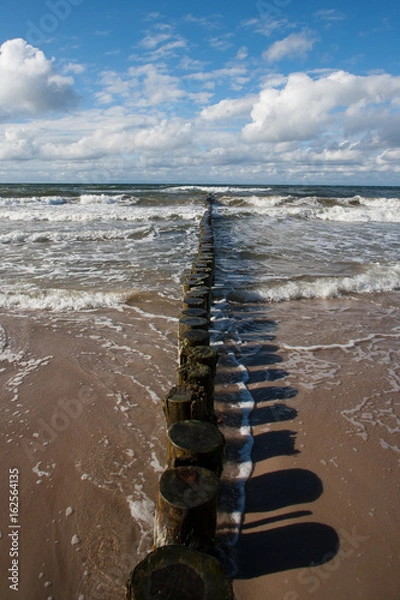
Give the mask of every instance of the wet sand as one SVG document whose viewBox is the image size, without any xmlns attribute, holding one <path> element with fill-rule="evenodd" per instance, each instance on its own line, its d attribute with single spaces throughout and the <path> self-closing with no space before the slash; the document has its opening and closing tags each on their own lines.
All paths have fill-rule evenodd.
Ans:
<svg viewBox="0 0 400 600">
<path fill-rule="evenodd" d="M 246 509 L 236 550 L 239 569 L 234 585 L 236 600 L 323 598 L 329 600 L 357 598 L 394 600 L 399 598 L 400 578 L 398 567 L 400 555 L 399 527 L 400 501 L 400 332 L 399 293 L 328 300 L 311 300 L 271 305 L 267 315 L 271 320 L 269 328 L 274 337 L 246 358 L 246 343 L 242 351 L 251 376 L 247 385 L 257 403 L 251 417 L 254 439 L 253 455 L 254 470 L 246 486 Z"/>
<path fill-rule="evenodd" d="M 0 315 L 2 337 L 0 382 L 1 390 L 1 498 L 0 503 L 2 536 L 0 540 L 1 598 L 105 599 L 124 598 L 125 582 L 131 569 L 149 551 L 152 541 L 153 513 L 159 474 L 164 469 L 165 427 L 160 400 L 175 381 L 172 367 L 176 361 L 177 305 L 166 301 L 156 303 L 135 298 L 135 307 L 121 311 L 98 311 L 66 315 Z M 11 566 L 10 548 L 12 543 L 8 502 L 9 469 L 17 469 L 19 500 L 15 546 L 18 551 L 18 593 L 10 589 L 5 575 Z"/>
<path fill-rule="evenodd" d="M 247 388 L 256 404 L 249 418 L 254 437 L 252 473 L 246 484 L 246 503 L 241 532 L 234 552 L 239 566 L 234 582 L 235 600 L 336 598 L 398 599 L 400 586 L 399 563 L 400 349 L 399 293 L 324 301 L 312 300 L 269 305 L 233 305 L 232 316 L 238 320 L 242 343 L 231 345 L 248 374 Z M 177 318 L 180 310 L 178 304 L 137 297 L 125 311 L 100 311 L 53 315 L 0 315 L 1 462 L 0 511 L 2 536 L 0 540 L 1 597 L 113 600 L 123 598 L 126 575 L 151 548 L 154 502 L 165 455 L 165 425 L 160 399 L 175 382 Z M 18 469 L 19 503 L 18 522 L 19 594 L 9 590 L 4 575 L 10 566 L 8 481 L 10 468 Z"/>
</svg>

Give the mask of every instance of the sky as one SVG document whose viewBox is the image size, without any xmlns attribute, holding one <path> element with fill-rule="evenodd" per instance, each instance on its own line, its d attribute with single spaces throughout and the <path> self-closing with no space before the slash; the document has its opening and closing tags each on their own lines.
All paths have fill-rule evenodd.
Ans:
<svg viewBox="0 0 400 600">
<path fill-rule="evenodd" d="M 204 0 L 195 3 L 173 0 L 0 0 L 0 182 L 189 183 L 400 185 L 400 12 L 398 0 L 371 1 L 299 0 Z"/>
</svg>

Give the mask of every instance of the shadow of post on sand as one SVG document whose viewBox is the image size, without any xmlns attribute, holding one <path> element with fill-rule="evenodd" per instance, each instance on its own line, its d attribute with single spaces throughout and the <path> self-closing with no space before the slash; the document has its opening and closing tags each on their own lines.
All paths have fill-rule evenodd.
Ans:
<svg viewBox="0 0 400 600">
<path fill-rule="evenodd" d="M 268 317 L 269 306 L 261 303 L 248 303 L 227 297 L 222 309 L 224 326 L 219 329 L 214 339 L 220 354 L 215 391 L 216 413 L 227 441 L 227 467 L 223 474 L 220 508 L 222 514 L 242 508 L 242 513 L 253 517 L 236 524 L 236 530 L 223 519 L 219 522 L 222 539 L 230 527 L 230 540 L 221 543 L 234 546 L 237 579 L 248 579 L 282 571 L 320 565 L 332 559 L 339 551 L 339 538 L 333 527 L 312 520 L 312 504 L 324 493 L 321 479 L 313 471 L 293 467 L 251 476 L 255 464 L 276 457 L 297 455 L 295 423 L 298 413 L 297 408 L 289 404 L 298 394 L 297 390 L 284 383 L 288 374 L 282 367 L 282 358 L 278 355 L 279 347 L 274 343 L 277 324 Z M 250 461 L 246 468 L 238 466 L 236 482 L 234 482 L 232 463 Z M 254 513 L 261 517 L 254 521 Z M 301 510 L 292 509 L 301 504 Z"/>
</svg>

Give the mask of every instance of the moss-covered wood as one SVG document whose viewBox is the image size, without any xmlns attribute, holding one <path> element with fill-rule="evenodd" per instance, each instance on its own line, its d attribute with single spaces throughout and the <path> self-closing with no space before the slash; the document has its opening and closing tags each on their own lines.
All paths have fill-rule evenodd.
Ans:
<svg viewBox="0 0 400 600">
<path fill-rule="evenodd" d="M 211 422 L 215 422 L 214 411 L 214 388 L 215 374 L 207 365 L 196 362 L 183 361 L 183 354 L 181 360 L 181 366 L 178 370 L 178 379 L 179 385 L 183 386 L 185 385 L 201 393 L 201 390 L 204 390 L 206 417 Z"/>
<path fill-rule="evenodd" d="M 218 359 L 218 353 L 216 349 L 211 346 L 196 346 L 187 348 L 186 359 L 189 364 L 193 364 L 197 363 L 205 365 L 210 368 L 213 384 L 215 379 L 216 374 L 216 370 Z"/>
</svg>

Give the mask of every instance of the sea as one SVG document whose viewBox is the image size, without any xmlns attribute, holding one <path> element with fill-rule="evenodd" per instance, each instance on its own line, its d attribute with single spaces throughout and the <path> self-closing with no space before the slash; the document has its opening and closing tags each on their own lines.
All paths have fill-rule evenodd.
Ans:
<svg viewBox="0 0 400 600">
<path fill-rule="evenodd" d="M 49 185 L 1 184 L 0 189 L 0 241 L 2 249 L 0 307 L 9 310 L 34 310 L 63 311 L 123 305 L 135 291 L 142 290 L 179 298 L 182 273 L 189 267 L 197 246 L 197 226 L 204 209 L 204 200 L 210 193 L 215 196 L 214 212 L 218 261 L 218 279 L 230 294 L 237 294 L 240 298 L 274 302 L 303 298 L 332 298 L 346 294 L 376 293 L 398 289 L 400 282 L 400 187 L 254 186 L 162 185 Z"/>
<path fill-rule="evenodd" d="M 11 353 L 7 330 L 2 326 L 3 318 L 26 319 L 55 325 L 66 324 L 99 345 L 107 365 L 90 366 L 99 380 L 117 362 L 122 373 L 132 359 L 132 352 L 145 365 L 134 381 L 148 395 L 149 411 L 161 411 L 161 398 L 174 381 L 149 366 L 149 351 L 142 347 L 130 348 L 118 323 L 134 327 L 139 331 L 139 318 L 146 321 L 158 352 L 164 342 L 168 349 L 162 360 L 171 362 L 165 370 L 172 372 L 177 368 L 175 335 L 177 331 L 183 279 L 196 257 L 200 221 L 205 209 L 205 200 L 211 197 L 216 261 L 212 311 L 211 342 L 220 351 L 229 382 L 219 379 L 220 399 L 216 396 L 221 426 L 228 440 L 233 438 L 232 450 L 227 452 L 228 464 L 224 478 L 227 487 L 221 495 L 220 518 L 221 548 L 236 544 L 245 505 L 245 485 L 253 470 L 251 415 L 256 400 L 247 388 L 249 355 L 246 351 L 256 338 L 272 343 L 275 332 L 265 324 L 265 313 L 279 307 L 281 319 L 286 307 L 299 306 L 299 318 L 313 309 L 313 301 L 329 301 L 329 312 L 340 299 L 376 298 L 388 292 L 396 299 L 400 289 L 400 187 L 259 185 L 101 184 L 0 184 L 0 374 L 12 365 L 14 378 L 3 388 L 22 404 L 21 387 L 43 363 L 29 358 L 29 351 Z M 155 498 L 146 493 L 146 472 L 143 468 L 134 491 L 116 474 L 92 474 L 88 465 L 81 479 L 104 482 L 97 485 L 124 495 L 139 529 L 139 558 L 150 548 Z M 146 432 L 140 431 L 137 418 L 130 417 L 137 406 L 123 389 L 112 389 L 116 382 L 106 383 L 125 424 L 137 432 L 135 444 L 125 449 L 131 467 L 135 452 L 148 459 L 149 472 L 157 479 L 163 469 L 160 436 L 146 420 Z M 175 307 L 163 322 L 148 308 L 158 303 Z M 228 382 L 238 384 L 229 398 Z M 37 474 L 45 467 L 38 462 L 33 468 Z M 387 315 L 396 311 L 392 301 Z M 240 411 L 228 413 L 235 403 Z M 98 443 L 106 448 L 103 436 Z M 300 364 L 293 361 L 292 371 Z M 365 337 L 370 342 L 375 334 Z"/>
</svg>

